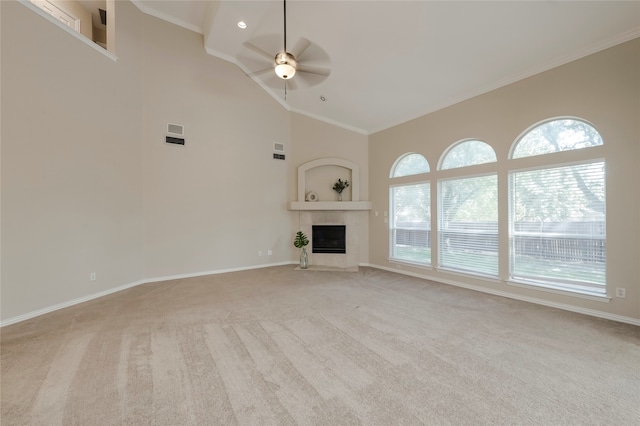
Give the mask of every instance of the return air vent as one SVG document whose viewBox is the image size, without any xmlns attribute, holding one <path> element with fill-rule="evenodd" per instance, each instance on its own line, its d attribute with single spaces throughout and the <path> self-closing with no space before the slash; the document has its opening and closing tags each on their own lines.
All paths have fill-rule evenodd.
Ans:
<svg viewBox="0 0 640 426">
<path fill-rule="evenodd" d="M 274 152 L 280 153 L 284 153 L 285 149 L 284 144 L 282 143 L 275 143 L 274 142 L 273 147 Z"/>
<path fill-rule="evenodd" d="M 174 135 L 181 136 L 185 135 L 184 134 L 184 127 L 181 125 L 168 123 L 167 126 L 167 133 Z"/>
<path fill-rule="evenodd" d="M 179 138 L 168 136 L 166 136 L 166 143 L 180 145 L 185 145 L 185 139 L 183 138 Z"/>
</svg>

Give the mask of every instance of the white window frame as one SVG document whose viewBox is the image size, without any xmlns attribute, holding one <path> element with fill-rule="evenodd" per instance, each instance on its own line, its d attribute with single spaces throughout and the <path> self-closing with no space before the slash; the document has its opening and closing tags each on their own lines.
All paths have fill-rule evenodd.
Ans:
<svg viewBox="0 0 640 426">
<path fill-rule="evenodd" d="M 607 297 L 606 262 L 606 231 L 604 237 L 605 252 L 604 255 L 605 261 L 604 270 L 605 282 L 601 285 L 590 283 L 581 283 L 577 281 L 557 279 L 546 279 L 541 277 L 529 276 L 514 276 L 515 249 L 514 242 L 514 238 L 516 233 L 514 229 L 514 205 L 515 191 L 513 179 L 514 174 L 533 171 L 539 171 L 590 164 L 602 163 L 606 169 L 606 162 L 604 158 L 595 158 L 579 161 L 558 163 L 552 162 L 534 167 L 526 168 L 510 169 L 508 173 L 508 178 L 509 194 L 508 199 L 509 219 L 509 253 L 509 274 L 508 283 L 535 288 L 537 287 L 562 292 L 566 292 L 598 297 Z M 606 173 L 605 171 L 603 184 L 605 189 L 605 206 L 606 204 Z M 581 235 L 567 234 L 567 236 L 579 236 Z M 579 149 L 574 152 L 581 152 L 585 149 Z M 606 229 L 606 211 L 604 219 Z"/>
<path fill-rule="evenodd" d="M 398 263 L 404 263 L 427 268 L 432 267 L 432 261 L 433 253 L 432 248 L 433 240 L 428 247 L 429 251 L 429 256 L 425 262 L 416 261 L 404 258 L 394 257 L 395 246 L 394 231 L 398 230 L 395 224 L 395 204 L 394 189 L 407 186 L 426 185 L 429 187 L 429 206 L 430 212 L 428 232 L 431 234 L 429 238 L 433 239 L 433 232 L 431 228 L 431 223 L 432 199 L 430 186 L 431 184 L 429 180 L 420 180 L 420 181 L 404 183 L 402 184 L 390 185 L 389 190 L 389 246 L 388 251 L 389 255 L 388 260 Z"/>
<path fill-rule="evenodd" d="M 473 174 L 457 173 L 450 177 L 438 179 L 437 184 L 437 236 L 438 251 L 437 262 L 437 270 L 488 279 L 494 281 L 499 279 L 500 267 L 500 247 L 499 243 L 500 239 L 499 204 L 499 177 L 496 171 L 487 173 Z M 442 183 L 450 181 L 458 180 L 479 178 L 488 176 L 495 177 L 496 205 L 496 213 L 498 216 L 496 224 L 497 253 L 497 262 L 495 274 L 467 268 L 456 268 L 449 265 L 442 265 L 442 259 L 444 246 L 442 239 L 445 232 L 442 232 L 442 223 L 443 215 L 442 210 L 443 206 L 442 197 L 443 193 L 442 188 Z M 447 171 L 454 170 L 463 170 L 467 167 L 474 167 L 472 166 L 467 166 L 454 169 L 447 169 Z"/>
<path fill-rule="evenodd" d="M 607 278 L 607 240 L 606 231 L 604 237 L 605 252 L 604 269 L 605 282 L 594 291 L 594 284 L 587 284 L 582 286 L 577 281 L 564 282 L 560 280 L 554 281 L 515 277 L 513 273 L 514 256 L 513 237 L 514 208 L 513 203 L 514 192 L 512 175 L 516 173 L 565 167 L 584 164 L 603 163 L 606 171 L 607 163 L 602 154 L 604 139 L 594 124 L 584 119 L 574 116 L 557 116 L 540 121 L 528 127 L 515 139 L 509 151 L 508 160 L 508 200 L 508 273 L 507 284 L 515 286 L 600 301 L 609 301 L 610 297 L 606 294 L 610 291 Z M 571 120 L 581 122 L 593 128 L 598 134 L 600 144 L 573 149 L 567 149 L 526 156 L 513 157 L 517 148 L 522 139 L 535 129 L 548 123 L 562 120 Z M 604 178 L 604 194 L 606 211 L 607 185 L 605 171 Z M 607 225 L 607 219 L 605 210 L 604 222 L 605 230 Z M 529 167 L 518 167 L 518 165 L 524 165 L 534 164 Z"/>
</svg>

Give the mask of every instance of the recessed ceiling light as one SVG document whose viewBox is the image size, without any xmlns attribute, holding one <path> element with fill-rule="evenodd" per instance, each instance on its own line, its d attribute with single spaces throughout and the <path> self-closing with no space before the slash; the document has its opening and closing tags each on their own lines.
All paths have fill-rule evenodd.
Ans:
<svg viewBox="0 0 640 426">
<path fill-rule="evenodd" d="M 247 28 L 247 24 L 243 21 L 239 21 L 237 24 L 238 27 L 242 29 L 243 29 Z"/>
</svg>

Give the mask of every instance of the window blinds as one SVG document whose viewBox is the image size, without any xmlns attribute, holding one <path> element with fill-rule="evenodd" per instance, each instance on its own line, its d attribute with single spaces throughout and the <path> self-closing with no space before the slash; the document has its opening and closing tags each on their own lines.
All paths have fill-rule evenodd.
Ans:
<svg viewBox="0 0 640 426">
<path fill-rule="evenodd" d="M 606 274 L 605 165 L 603 161 L 529 171 L 511 172 L 510 177 L 511 196 L 510 201 L 510 273 L 512 279 L 601 294 L 605 293 Z"/>
<path fill-rule="evenodd" d="M 430 185 L 427 181 L 417 184 L 391 187 L 391 258 L 409 262 L 427 265 L 431 264 Z"/>
<path fill-rule="evenodd" d="M 441 180 L 439 186 L 439 266 L 443 268 L 481 275 L 498 276 L 498 228 L 497 179 L 496 175 L 483 176 L 459 179 Z"/>
</svg>

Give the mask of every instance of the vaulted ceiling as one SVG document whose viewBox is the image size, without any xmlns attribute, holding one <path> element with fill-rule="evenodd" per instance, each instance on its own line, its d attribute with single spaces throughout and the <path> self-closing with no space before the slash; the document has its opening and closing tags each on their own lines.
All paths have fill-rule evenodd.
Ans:
<svg viewBox="0 0 640 426">
<path fill-rule="evenodd" d="M 300 0 L 287 2 L 287 49 L 304 51 L 297 59 L 308 71 L 330 69 L 329 77 L 298 72 L 287 86 L 285 99 L 285 83 L 272 72 L 274 55 L 283 49 L 283 1 L 132 0 L 143 12 L 203 34 L 203 47 L 210 54 L 235 64 L 288 109 L 365 134 L 370 134 L 631 39 L 640 37 L 640 1 L 407 1 L 312 1 Z M 247 26 L 244 30 L 236 24 L 243 20 Z"/>
</svg>

